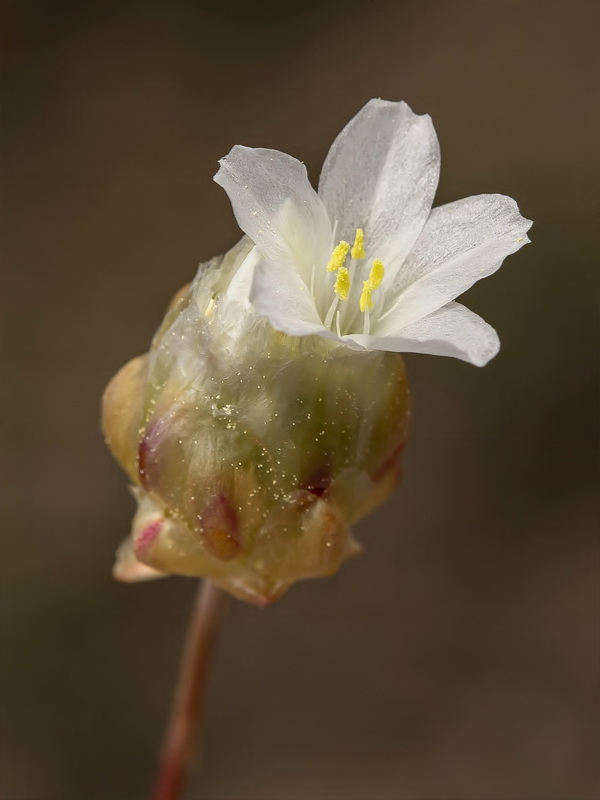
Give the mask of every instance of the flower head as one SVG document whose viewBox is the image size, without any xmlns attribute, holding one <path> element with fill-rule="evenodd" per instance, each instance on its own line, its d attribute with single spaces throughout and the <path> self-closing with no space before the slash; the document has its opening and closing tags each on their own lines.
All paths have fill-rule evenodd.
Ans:
<svg viewBox="0 0 600 800">
<path fill-rule="evenodd" d="M 245 237 L 228 253 L 201 266 L 194 280 L 173 300 L 147 354 L 129 362 L 111 381 L 103 398 L 103 425 L 108 445 L 129 476 L 138 506 L 130 538 L 119 548 L 115 576 L 131 582 L 170 574 L 207 576 L 238 597 L 257 603 L 271 602 L 298 579 L 331 574 L 345 558 L 358 551 L 350 526 L 386 497 L 399 475 L 397 460 L 406 440 L 409 395 L 400 351 L 453 355 L 481 366 L 498 351 L 496 331 L 453 299 L 477 280 L 498 268 L 504 257 L 525 243 L 529 222 L 521 217 L 513 200 L 499 195 L 479 196 L 431 210 L 440 166 L 437 141 L 429 118 L 414 115 L 405 103 L 369 102 L 337 138 L 326 160 L 317 194 L 310 186 L 303 164 L 278 151 L 234 147 L 215 178 L 227 191 Z"/>
<path fill-rule="evenodd" d="M 303 163 L 279 151 L 235 146 L 223 160 L 215 179 L 228 193 L 239 225 L 255 245 L 248 300 L 275 328 L 292 336 L 318 335 L 355 349 L 427 353 L 458 357 L 481 367 L 495 355 L 500 347 L 495 330 L 467 308 L 453 301 L 478 280 L 497 271 L 505 257 L 529 241 L 525 233 L 532 223 L 521 216 L 513 199 L 502 195 L 480 195 L 431 209 L 439 177 L 439 145 L 430 117 L 415 115 L 406 104 L 371 99 L 338 136 L 325 161 L 317 194 L 310 184 Z"/>
</svg>

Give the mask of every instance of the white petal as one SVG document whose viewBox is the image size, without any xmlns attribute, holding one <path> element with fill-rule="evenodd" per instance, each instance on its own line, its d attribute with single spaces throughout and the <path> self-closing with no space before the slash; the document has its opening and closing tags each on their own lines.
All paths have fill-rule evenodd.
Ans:
<svg viewBox="0 0 600 800">
<path fill-rule="evenodd" d="M 307 283 L 310 279 L 313 264 L 320 268 L 326 266 L 331 248 L 331 226 L 322 202 L 310 184 L 305 167 L 299 160 L 278 151 L 235 146 L 228 155 L 220 161 L 220 168 L 214 179 L 228 194 L 239 226 L 257 245 L 266 259 L 288 265 L 295 265 Z"/>
<path fill-rule="evenodd" d="M 415 115 L 406 104 L 371 99 L 338 135 L 327 156 L 321 175 L 319 190 L 331 219 L 339 222 L 337 238 L 353 239 L 356 227 L 365 229 L 365 244 L 368 258 L 380 258 L 386 266 L 385 283 L 389 285 L 417 238 L 430 212 L 439 177 L 439 145 L 430 117 Z"/>
<path fill-rule="evenodd" d="M 298 273 L 277 262 L 262 260 L 256 265 L 250 295 L 250 301 L 259 315 L 267 318 L 274 328 L 290 335 L 301 336 L 316 334 L 332 337 L 331 333 L 324 327 L 315 307 L 314 302 L 306 285 Z"/>
<path fill-rule="evenodd" d="M 227 304 L 232 303 L 236 303 L 243 308 L 248 308 L 250 304 L 249 296 L 256 264 L 260 261 L 261 257 L 257 247 L 253 247 L 243 260 L 231 280 L 224 295 L 224 299 Z"/>
<path fill-rule="evenodd" d="M 483 366 L 498 353 L 500 345 L 496 331 L 477 315 L 458 303 L 452 302 L 415 323 L 392 331 L 386 337 L 354 335 L 343 339 L 350 338 L 358 345 L 371 350 L 381 350 L 395 352 L 411 352 L 454 357 L 471 363 L 477 366 Z"/>
<path fill-rule="evenodd" d="M 386 335 L 389 327 L 397 328 L 399 324 L 405 325 L 419 319 L 444 305 L 464 292 L 477 281 L 490 275 L 498 269 L 506 256 L 516 251 L 529 241 L 526 232 L 531 226 L 532 222 L 522 217 L 514 200 L 503 195 L 479 195 L 448 204 L 434 209 L 413 249 L 398 274 L 394 286 L 387 292 L 392 304 L 385 311 L 380 323 L 381 329 Z"/>
<path fill-rule="evenodd" d="M 222 298 L 217 302 L 216 317 L 220 322 L 223 328 L 231 337 L 238 338 L 244 332 L 251 309 L 250 294 L 255 268 L 261 258 L 259 250 L 255 245 L 242 262 L 229 284 Z"/>
</svg>

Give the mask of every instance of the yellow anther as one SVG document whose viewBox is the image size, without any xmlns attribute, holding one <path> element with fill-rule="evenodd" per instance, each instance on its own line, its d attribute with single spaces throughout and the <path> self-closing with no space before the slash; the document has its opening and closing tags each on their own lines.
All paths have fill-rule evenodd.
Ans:
<svg viewBox="0 0 600 800">
<path fill-rule="evenodd" d="M 370 310 L 373 306 L 371 295 L 373 290 L 369 280 L 363 282 L 363 289 L 359 301 L 360 311 L 364 313 L 368 307 Z"/>
<path fill-rule="evenodd" d="M 367 280 L 363 282 L 363 288 L 359 301 L 360 311 L 364 313 L 368 309 L 373 308 L 372 292 L 380 286 L 384 276 L 384 266 L 381 260 L 374 259 L 369 276 Z"/>
<path fill-rule="evenodd" d="M 345 261 L 349 251 L 350 251 L 350 244 L 345 241 L 340 241 L 338 245 L 334 249 L 326 268 L 330 272 L 336 271 L 343 267 Z"/>
<path fill-rule="evenodd" d="M 343 300 L 347 299 L 349 294 L 351 283 L 350 275 L 348 269 L 345 267 L 340 267 L 337 273 L 334 288 L 335 294 Z"/>
<path fill-rule="evenodd" d="M 381 285 L 384 275 L 384 265 L 382 261 L 378 259 L 374 259 L 369 277 L 369 281 L 370 281 L 373 289 L 377 289 Z"/>
<path fill-rule="evenodd" d="M 354 259 L 364 259 L 366 255 L 364 247 L 364 232 L 362 228 L 357 228 L 354 243 L 351 252 L 351 257 Z"/>
</svg>

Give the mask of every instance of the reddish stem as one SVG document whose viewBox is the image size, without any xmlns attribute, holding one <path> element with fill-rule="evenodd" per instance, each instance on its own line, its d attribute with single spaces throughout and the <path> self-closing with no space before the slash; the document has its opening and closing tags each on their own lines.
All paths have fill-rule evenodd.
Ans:
<svg viewBox="0 0 600 800">
<path fill-rule="evenodd" d="M 224 602 L 224 594 L 209 579 L 204 579 L 200 585 L 189 625 L 170 718 L 165 737 L 158 778 L 153 800 L 178 800 L 181 796 L 196 741 L 196 736 L 204 704 L 206 680 L 209 660 Z"/>
</svg>

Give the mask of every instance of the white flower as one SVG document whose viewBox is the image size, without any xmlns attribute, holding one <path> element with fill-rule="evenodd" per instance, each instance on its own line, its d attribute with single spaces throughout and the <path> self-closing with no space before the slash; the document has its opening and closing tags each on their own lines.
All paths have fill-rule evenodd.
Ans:
<svg viewBox="0 0 600 800">
<path fill-rule="evenodd" d="M 426 353 L 456 357 L 482 367 L 499 351 L 499 341 L 495 330 L 467 308 L 453 301 L 478 280 L 497 271 L 504 258 L 529 241 L 526 232 L 532 223 L 521 216 L 514 200 L 502 195 L 479 195 L 431 209 L 439 174 L 439 147 L 430 116 L 415 115 L 406 104 L 371 99 L 338 136 L 326 157 L 317 192 L 311 187 L 303 163 L 279 151 L 235 146 L 221 164 L 215 180 L 226 190 L 239 225 L 254 244 L 236 280 L 236 299 L 246 300 L 278 330 L 294 336 L 319 335 L 355 349 Z"/>
</svg>

